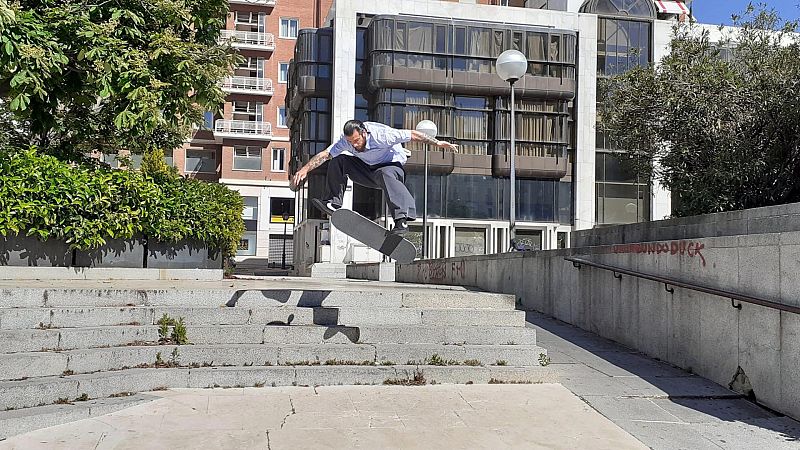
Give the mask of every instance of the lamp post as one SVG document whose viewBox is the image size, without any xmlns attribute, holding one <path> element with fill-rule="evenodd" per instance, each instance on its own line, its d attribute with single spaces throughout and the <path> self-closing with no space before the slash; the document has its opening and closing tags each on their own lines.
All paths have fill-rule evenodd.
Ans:
<svg viewBox="0 0 800 450">
<path fill-rule="evenodd" d="M 423 201 L 423 223 L 422 246 L 422 259 L 426 259 L 428 256 L 428 247 L 427 242 L 428 238 L 427 219 L 427 213 L 428 177 L 428 149 L 426 145 L 424 148 L 424 166 Z M 432 138 L 435 138 L 438 132 L 437 124 L 429 120 L 422 120 L 416 125 L 416 130 L 427 135 Z"/>
<path fill-rule="evenodd" d="M 284 224 L 283 242 L 282 261 L 282 269 L 286 269 L 286 229 L 289 217 L 289 213 L 288 212 L 284 212 L 282 216 L 282 217 Z"/>
<path fill-rule="evenodd" d="M 510 101 L 510 151 L 510 185 L 509 206 L 510 210 L 509 223 L 509 240 L 511 248 L 515 249 L 515 171 L 515 104 L 514 83 L 524 76 L 527 71 L 528 65 L 527 57 L 517 50 L 511 49 L 505 51 L 499 55 L 496 61 L 496 69 L 498 76 L 509 83 L 511 92 Z"/>
</svg>

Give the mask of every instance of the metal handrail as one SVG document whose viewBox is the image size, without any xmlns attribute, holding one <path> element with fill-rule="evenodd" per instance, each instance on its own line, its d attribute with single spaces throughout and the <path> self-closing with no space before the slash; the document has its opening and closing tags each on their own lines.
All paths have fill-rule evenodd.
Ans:
<svg viewBox="0 0 800 450">
<path fill-rule="evenodd" d="M 738 301 L 753 304 L 796 314 L 800 314 L 800 307 L 792 306 L 770 301 L 760 298 L 691 283 L 682 281 L 672 278 L 648 274 L 636 271 L 612 266 L 580 258 L 570 257 L 565 257 L 564 259 L 573 263 L 579 270 L 581 265 L 585 265 L 599 268 L 605 270 L 612 271 L 615 277 L 621 279 L 622 274 L 650 280 L 664 284 L 667 292 L 673 293 L 675 289 L 670 289 L 669 286 L 680 287 L 731 299 L 731 304 L 734 308 L 741 309 L 741 304 L 737 305 L 733 301 Z"/>
</svg>

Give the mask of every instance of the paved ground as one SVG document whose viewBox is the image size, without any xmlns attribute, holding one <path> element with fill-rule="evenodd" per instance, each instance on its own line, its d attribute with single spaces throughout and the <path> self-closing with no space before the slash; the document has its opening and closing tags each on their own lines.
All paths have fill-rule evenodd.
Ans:
<svg viewBox="0 0 800 450">
<path fill-rule="evenodd" d="M 551 362 L 550 367 L 559 372 L 561 384 L 605 416 L 649 447 L 656 449 L 796 449 L 800 449 L 800 423 L 790 418 L 773 413 L 737 396 L 717 384 L 646 356 L 593 334 L 537 313 L 529 313 L 527 319 L 530 326 L 537 329 L 537 343 L 547 349 Z"/>
<path fill-rule="evenodd" d="M 454 449 L 543 448 L 642 449 L 643 445 L 558 384 L 535 385 L 443 385 L 416 387 L 379 386 L 341 386 L 310 388 L 252 388 L 219 390 L 189 389 L 153 393 L 161 399 L 104 416 L 36 431 L 12 438 L 0 444 L 3 449 L 129 449 L 167 448 L 184 449 L 211 448 L 249 449 L 384 448 Z"/>
</svg>

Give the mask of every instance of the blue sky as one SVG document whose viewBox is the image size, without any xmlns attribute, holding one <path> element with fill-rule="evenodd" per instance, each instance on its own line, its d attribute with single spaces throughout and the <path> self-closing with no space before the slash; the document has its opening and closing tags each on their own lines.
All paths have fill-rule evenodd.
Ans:
<svg viewBox="0 0 800 450">
<path fill-rule="evenodd" d="M 731 14 L 740 12 L 744 10 L 749 2 L 749 0 L 693 0 L 693 13 L 698 22 L 713 24 L 731 24 Z M 794 20 L 800 18 L 800 8 L 798 8 L 800 0 L 760 0 L 776 10 L 782 18 Z M 759 0 L 753 0 L 756 4 Z M 687 4 L 690 0 L 685 0 Z"/>
</svg>

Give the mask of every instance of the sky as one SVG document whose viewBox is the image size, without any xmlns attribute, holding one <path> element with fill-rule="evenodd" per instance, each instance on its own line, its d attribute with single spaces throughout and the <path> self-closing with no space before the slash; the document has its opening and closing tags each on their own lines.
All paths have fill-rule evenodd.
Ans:
<svg viewBox="0 0 800 450">
<path fill-rule="evenodd" d="M 731 25 L 731 14 L 742 12 L 751 0 L 696 0 L 692 2 L 688 0 L 683 0 L 687 3 L 693 3 L 693 13 L 698 22 L 710 24 L 722 24 Z M 760 2 L 766 3 L 769 7 L 775 9 L 783 19 L 794 20 L 800 18 L 800 0 L 752 0 L 754 4 Z"/>
</svg>

